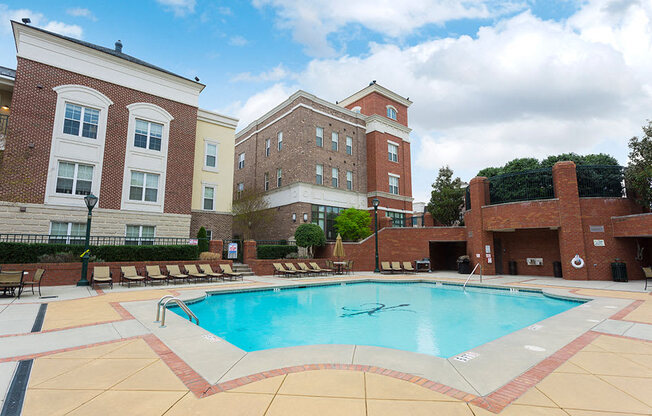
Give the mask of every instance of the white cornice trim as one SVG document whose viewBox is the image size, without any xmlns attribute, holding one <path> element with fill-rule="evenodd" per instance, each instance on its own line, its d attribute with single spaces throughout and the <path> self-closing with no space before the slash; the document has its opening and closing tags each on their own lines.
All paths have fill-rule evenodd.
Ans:
<svg viewBox="0 0 652 416">
<path fill-rule="evenodd" d="M 410 143 L 410 138 L 409 136 L 411 129 L 391 120 L 375 114 L 368 117 L 366 128 L 366 134 L 376 131 L 389 134 L 406 142 Z"/>
<path fill-rule="evenodd" d="M 374 92 L 382 95 L 407 107 L 409 107 L 413 102 L 405 98 L 376 83 L 374 83 L 339 102 L 338 105 L 345 107 L 346 106 L 361 99 L 362 98 Z"/>
<path fill-rule="evenodd" d="M 265 197 L 270 208 L 278 207 L 296 203 L 308 203 L 316 205 L 333 206 L 344 208 L 348 208 L 353 207 L 359 209 L 363 209 L 367 204 L 367 198 L 365 193 L 363 193 L 303 182 L 296 182 L 291 184 L 265 192 Z"/>
<path fill-rule="evenodd" d="M 408 214 L 413 214 L 413 211 L 404 210 L 391 208 L 380 206 L 377 208 L 380 210 L 395 212 L 403 213 Z M 372 205 L 371 207 L 367 207 L 366 210 L 374 210 L 374 208 Z"/>
<path fill-rule="evenodd" d="M 413 197 L 403 196 L 401 195 L 391 194 L 387 192 L 381 191 L 372 191 L 367 194 L 368 198 L 375 197 L 381 197 L 389 199 L 397 200 L 405 202 L 411 202 L 415 199 Z"/>
<path fill-rule="evenodd" d="M 236 129 L 239 119 L 203 109 L 199 108 L 197 115 L 197 120 L 226 127 Z"/>
</svg>

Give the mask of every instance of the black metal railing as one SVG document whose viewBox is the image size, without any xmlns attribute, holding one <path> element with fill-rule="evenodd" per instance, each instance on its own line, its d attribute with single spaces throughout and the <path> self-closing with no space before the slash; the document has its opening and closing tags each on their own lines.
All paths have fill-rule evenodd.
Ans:
<svg viewBox="0 0 652 416">
<path fill-rule="evenodd" d="M 626 194 L 624 168 L 620 166 L 598 165 L 578 165 L 576 169 L 579 197 L 586 197 L 625 198 Z"/>
<path fill-rule="evenodd" d="M 0 115 L 0 135 L 6 135 L 9 121 L 9 115 L 1 114 Z"/>
<path fill-rule="evenodd" d="M 505 174 L 496 176 L 489 178 L 490 186 L 490 205 L 512 202 L 547 199 L 551 199 L 555 197 L 551 168 L 545 168 Z"/>
<path fill-rule="evenodd" d="M 470 186 L 467 186 L 465 192 L 465 206 L 466 210 L 470 210 L 471 208 L 471 201 L 470 190 Z"/>
<path fill-rule="evenodd" d="M 296 242 L 295 241 L 281 240 L 256 240 L 256 242 L 257 246 L 262 245 L 284 245 L 295 246 Z"/>
<path fill-rule="evenodd" d="M 91 235 L 89 240 L 91 246 L 111 245 L 115 246 L 128 245 L 195 245 L 198 239 L 191 239 L 187 237 L 136 237 L 114 236 L 95 236 Z M 0 234 L 0 242 L 21 243 L 25 243 L 32 244 L 36 243 L 45 244 L 59 244 L 82 245 L 85 243 L 85 236 L 52 235 L 44 234 L 18 234 Z"/>
</svg>

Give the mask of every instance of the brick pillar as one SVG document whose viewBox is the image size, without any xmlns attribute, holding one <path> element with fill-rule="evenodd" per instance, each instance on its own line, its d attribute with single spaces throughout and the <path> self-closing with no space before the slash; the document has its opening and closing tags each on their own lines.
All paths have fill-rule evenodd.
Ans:
<svg viewBox="0 0 652 416">
<path fill-rule="evenodd" d="M 248 263 L 248 260 L 255 260 L 257 257 L 257 248 L 256 241 L 254 240 L 245 240 L 243 244 L 243 263 Z"/>
<path fill-rule="evenodd" d="M 431 227 L 435 226 L 434 220 L 431 213 L 429 212 L 425 212 L 424 216 L 423 225 L 425 227 Z"/>
<path fill-rule="evenodd" d="M 484 230 L 482 214 L 482 206 L 489 204 L 489 180 L 485 177 L 475 177 L 470 182 L 469 186 L 470 190 L 471 210 L 466 213 L 465 218 L 465 222 L 467 233 L 467 253 L 471 259 L 471 263 L 474 268 L 479 261 L 482 265 L 482 273 L 488 275 L 495 275 L 495 270 L 493 240 L 493 232 Z M 491 264 L 490 262 L 486 252 L 486 246 L 490 247 Z"/>
<path fill-rule="evenodd" d="M 556 197 L 559 201 L 560 228 L 558 234 L 563 277 L 572 280 L 588 280 L 588 265 L 584 240 L 579 196 L 575 163 L 570 161 L 557 162 L 552 168 L 553 182 Z M 571 260 L 578 254 L 585 262 L 584 268 L 577 269 L 571 265 Z"/>
<path fill-rule="evenodd" d="M 209 243 L 209 252 L 215 253 L 219 254 L 221 259 L 221 257 L 223 252 L 223 241 L 221 240 L 211 240 Z"/>
</svg>

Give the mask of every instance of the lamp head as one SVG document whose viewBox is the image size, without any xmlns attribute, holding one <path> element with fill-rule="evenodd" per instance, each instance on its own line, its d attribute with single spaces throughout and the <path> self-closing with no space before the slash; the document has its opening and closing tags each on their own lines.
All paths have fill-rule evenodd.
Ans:
<svg viewBox="0 0 652 416">
<path fill-rule="evenodd" d="M 374 198 L 372 201 L 372 206 L 373 204 L 374 209 L 377 209 L 379 205 L 380 202 L 378 198 Z"/>
<path fill-rule="evenodd" d="M 86 205 L 89 210 L 92 210 L 96 205 L 98 201 L 98 197 L 90 193 L 90 194 L 84 197 L 84 200 Z"/>
</svg>

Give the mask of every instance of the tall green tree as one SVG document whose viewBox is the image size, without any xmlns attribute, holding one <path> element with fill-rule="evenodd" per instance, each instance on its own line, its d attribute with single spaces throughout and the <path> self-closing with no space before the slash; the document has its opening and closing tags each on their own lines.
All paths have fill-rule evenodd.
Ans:
<svg viewBox="0 0 652 416">
<path fill-rule="evenodd" d="M 461 212 L 464 204 L 464 197 L 465 191 L 464 184 L 459 177 L 453 178 L 453 171 L 447 166 L 440 168 L 436 181 L 432 184 L 431 199 L 427 208 L 435 220 L 446 226 L 457 225 L 460 221 Z"/>
<path fill-rule="evenodd" d="M 295 232 L 295 238 L 297 246 L 308 248 L 309 256 L 313 257 L 313 247 L 325 245 L 326 241 L 324 232 L 318 224 L 306 223 L 298 226 Z"/>
<path fill-rule="evenodd" d="M 371 224 L 371 216 L 368 211 L 351 208 L 341 211 L 339 215 L 335 218 L 335 228 L 341 236 L 343 240 L 350 241 L 357 241 L 365 238 L 372 234 L 370 226 Z"/>
<path fill-rule="evenodd" d="M 630 153 L 629 154 L 629 162 L 626 171 L 626 183 L 628 188 L 634 191 L 636 202 L 648 209 L 652 209 L 652 121 L 648 121 L 647 125 L 642 127 L 644 134 L 641 138 L 635 136 L 630 139 L 629 144 Z"/>
</svg>

